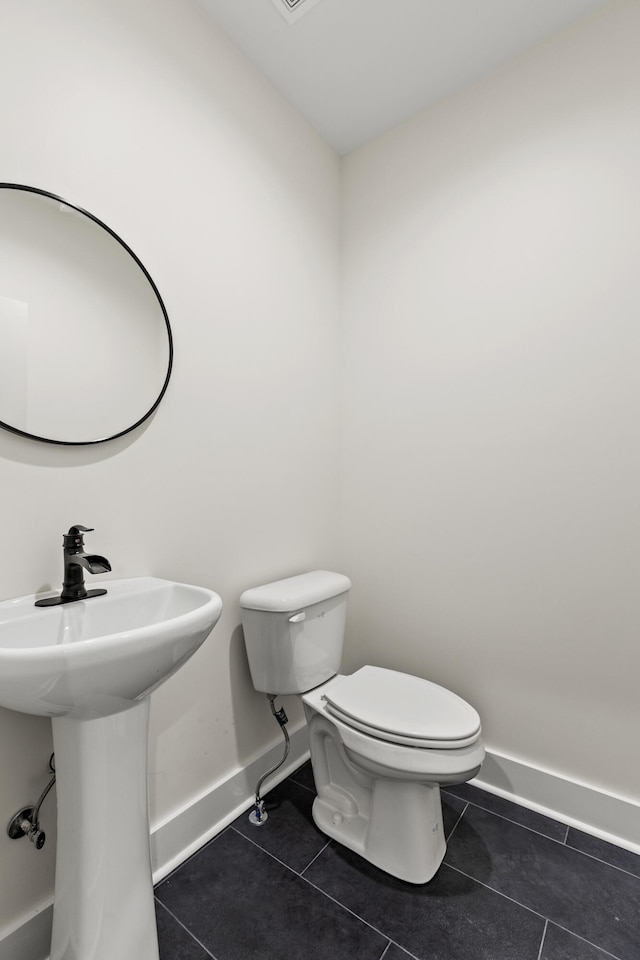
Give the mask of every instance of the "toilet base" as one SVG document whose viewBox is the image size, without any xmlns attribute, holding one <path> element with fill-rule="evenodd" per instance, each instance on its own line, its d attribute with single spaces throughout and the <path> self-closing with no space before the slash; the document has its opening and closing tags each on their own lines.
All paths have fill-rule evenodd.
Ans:
<svg viewBox="0 0 640 960">
<path fill-rule="evenodd" d="M 433 878 L 446 852 L 439 784 L 411 779 L 393 779 L 370 774 L 349 756 L 336 732 L 334 725 L 305 706 L 309 727 L 312 765 L 318 794 L 313 805 L 313 819 L 320 830 L 384 871 L 402 880 L 416 884 L 424 883 Z"/>
<path fill-rule="evenodd" d="M 314 801 L 312 813 L 317 826 L 324 833 L 386 872 L 402 880 L 420 885 L 432 879 L 439 867 L 446 851 L 439 786 L 377 779 L 372 788 L 370 810 L 345 814 L 320 794 Z"/>
</svg>

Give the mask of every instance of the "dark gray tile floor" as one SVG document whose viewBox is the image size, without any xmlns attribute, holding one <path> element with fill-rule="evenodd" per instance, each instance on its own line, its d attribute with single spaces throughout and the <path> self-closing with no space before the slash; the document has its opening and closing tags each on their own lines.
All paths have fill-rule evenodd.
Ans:
<svg viewBox="0 0 640 960">
<path fill-rule="evenodd" d="M 443 865 L 430 883 L 418 887 L 392 878 L 320 833 L 312 821 L 313 776 L 307 763 L 266 796 L 269 819 L 261 827 L 251 825 L 245 813 L 156 887 L 160 960 L 440 960 L 640 960 L 640 857 L 465 783 L 442 792 L 444 821 L 449 844 Z"/>
</svg>

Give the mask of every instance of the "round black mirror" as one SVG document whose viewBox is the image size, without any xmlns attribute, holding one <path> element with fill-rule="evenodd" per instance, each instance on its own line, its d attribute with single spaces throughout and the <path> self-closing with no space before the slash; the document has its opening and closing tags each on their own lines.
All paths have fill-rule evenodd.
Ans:
<svg viewBox="0 0 640 960">
<path fill-rule="evenodd" d="M 0 183 L 0 426 L 22 436 L 51 443 L 74 445 L 100 443 L 124 435 L 139 426 L 154 412 L 167 389 L 173 362 L 172 333 L 164 303 L 149 273 L 130 247 L 99 218 L 47 191 L 14 183 Z"/>
</svg>

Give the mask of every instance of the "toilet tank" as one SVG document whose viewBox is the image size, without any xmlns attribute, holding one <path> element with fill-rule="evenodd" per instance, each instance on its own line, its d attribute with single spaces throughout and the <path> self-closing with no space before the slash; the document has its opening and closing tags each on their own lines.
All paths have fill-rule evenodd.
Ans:
<svg viewBox="0 0 640 960">
<path fill-rule="evenodd" d="M 323 683 L 338 672 L 342 657 L 348 592 L 351 586 L 349 578 L 341 574 L 318 570 L 248 589 L 240 596 L 240 602 L 245 641 L 253 685 L 257 691 L 274 694 L 297 694 L 305 692 Z"/>
</svg>

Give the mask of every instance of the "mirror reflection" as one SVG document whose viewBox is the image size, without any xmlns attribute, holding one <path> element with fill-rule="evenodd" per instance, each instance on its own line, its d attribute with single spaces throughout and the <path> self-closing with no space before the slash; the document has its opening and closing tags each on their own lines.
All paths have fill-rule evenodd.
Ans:
<svg viewBox="0 0 640 960">
<path fill-rule="evenodd" d="M 0 184 L 0 426 L 29 437 L 54 443 L 78 444 L 97 443 L 127 433 L 146 419 L 158 405 L 168 384 L 172 363 L 172 337 L 167 313 L 157 288 L 142 263 L 124 241 L 96 217 L 46 191 L 14 184 Z"/>
</svg>

